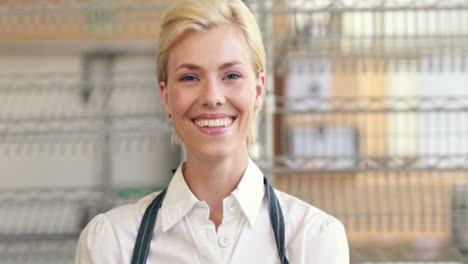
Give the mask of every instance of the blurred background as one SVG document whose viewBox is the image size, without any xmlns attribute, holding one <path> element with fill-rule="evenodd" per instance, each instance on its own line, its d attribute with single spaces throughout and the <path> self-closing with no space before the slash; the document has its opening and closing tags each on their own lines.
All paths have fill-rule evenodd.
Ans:
<svg viewBox="0 0 468 264">
<path fill-rule="evenodd" d="M 467 263 L 468 237 L 468 1 L 459 0 L 247 0 L 247 4 L 258 20 L 265 41 L 268 64 L 267 89 L 264 107 L 257 121 L 259 140 L 251 147 L 251 156 L 274 183 L 275 187 L 290 193 L 337 217 L 345 224 L 351 249 L 351 263 Z M 73 263 L 74 251 L 80 231 L 95 214 L 165 187 L 170 180 L 171 172 L 183 158 L 183 151 L 171 142 L 171 127 L 163 111 L 155 74 L 155 56 L 160 21 L 171 0 L 0 0 L 0 258 L 2 263 Z"/>
</svg>

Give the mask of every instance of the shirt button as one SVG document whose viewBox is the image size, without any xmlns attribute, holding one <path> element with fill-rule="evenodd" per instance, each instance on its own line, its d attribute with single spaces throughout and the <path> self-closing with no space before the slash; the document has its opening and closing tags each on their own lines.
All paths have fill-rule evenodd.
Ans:
<svg viewBox="0 0 468 264">
<path fill-rule="evenodd" d="M 228 247 L 230 243 L 230 239 L 228 237 L 222 236 L 218 238 L 218 243 L 220 247 L 224 248 Z"/>
</svg>

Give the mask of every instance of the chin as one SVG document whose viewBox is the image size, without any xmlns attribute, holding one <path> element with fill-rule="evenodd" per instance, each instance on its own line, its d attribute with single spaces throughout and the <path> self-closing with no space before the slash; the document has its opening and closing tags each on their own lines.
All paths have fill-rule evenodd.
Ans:
<svg viewBox="0 0 468 264">
<path fill-rule="evenodd" d="M 235 156 L 239 153 L 239 149 L 235 148 L 234 144 L 220 143 L 216 143 L 218 144 L 206 144 L 202 146 L 197 146 L 196 148 L 192 148 L 192 150 L 195 154 L 205 158 L 212 159 L 222 159 L 227 158 L 231 156 Z"/>
</svg>

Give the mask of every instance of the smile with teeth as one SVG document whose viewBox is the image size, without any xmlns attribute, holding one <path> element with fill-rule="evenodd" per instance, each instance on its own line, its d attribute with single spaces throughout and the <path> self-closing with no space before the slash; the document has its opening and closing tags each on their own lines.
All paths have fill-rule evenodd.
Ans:
<svg viewBox="0 0 468 264">
<path fill-rule="evenodd" d="M 227 126 L 231 125 L 234 120 L 233 118 L 227 117 L 228 118 L 214 119 L 199 119 L 194 121 L 195 124 L 200 127 L 211 128 L 227 127 Z"/>
</svg>

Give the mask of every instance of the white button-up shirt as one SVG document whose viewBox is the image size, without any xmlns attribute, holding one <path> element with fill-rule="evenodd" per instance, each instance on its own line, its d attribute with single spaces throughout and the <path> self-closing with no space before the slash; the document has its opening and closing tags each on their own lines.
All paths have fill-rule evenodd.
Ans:
<svg viewBox="0 0 468 264">
<path fill-rule="evenodd" d="M 158 215 L 150 247 L 147 263 L 280 263 L 273 231 L 270 221 L 267 200 L 263 180 L 263 174 L 251 160 L 238 186 L 229 196 L 224 199 L 223 220 L 217 231 L 213 223 L 209 219 L 209 208 L 206 202 L 198 200 L 189 188 L 182 174 L 182 165 L 178 168 L 169 185 L 166 196 Z M 324 264 L 349 264 L 349 251 L 344 227 L 337 219 L 310 205 L 288 194 L 275 190 L 284 215 L 286 256 L 291 264 L 307 263 Z M 75 264 L 98 263 L 130 263 L 140 223 L 146 208 L 159 193 L 153 193 L 132 204 L 120 207 L 94 217 L 82 232 L 78 243 Z"/>
</svg>

